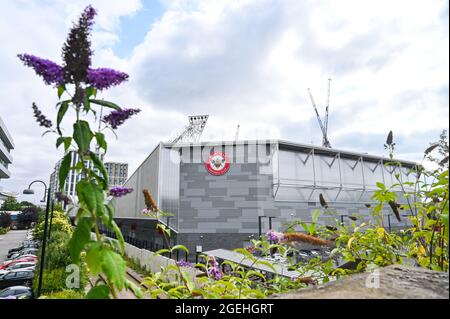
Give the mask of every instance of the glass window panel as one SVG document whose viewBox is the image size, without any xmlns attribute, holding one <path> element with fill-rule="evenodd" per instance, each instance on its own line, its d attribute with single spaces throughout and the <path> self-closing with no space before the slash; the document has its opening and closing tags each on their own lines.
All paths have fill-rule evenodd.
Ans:
<svg viewBox="0 0 450 319">
<path fill-rule="evenodd" d="M 313 162 L 311 154 L 283 150 L 279 152 L 279 175 L 280 179 L 284 182 L 294 182 L 292 183 L 311 185 L 314 183 L 314 177 Z"/>
<path fill-rule="evenodd" d="M 383 169 L 384 169 L 381 163 L 379 162 L 364 162 L 364 171 L 365 185 L 367 189 L 376 189 L 376 183 L 379 182 L 384 183 L 383 176 Z"/>
<path fill-rule="evenodd" d="M 339 162 L 337 158 L 329 156 L 321 155 L 315 155 L 314 160 L 316 176 L 316 181 L 317 185 L 321 185 L 338 186 L 340 185 L 340 177 Z"/>
<path fill-rule="evenodd" d="M 344 187 L 359 188 L 363 188 L 364 184 L 364 181 L 362 167 L 362 162 L 358 159 L 358 160 L 341 158 L 342 183 Z"/>
</svg>

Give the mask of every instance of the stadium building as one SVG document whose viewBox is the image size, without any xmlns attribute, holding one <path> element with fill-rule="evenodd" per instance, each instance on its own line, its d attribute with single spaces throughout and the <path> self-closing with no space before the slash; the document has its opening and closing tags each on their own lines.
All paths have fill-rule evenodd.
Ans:
<svg viewBox="0 0 450 319">
<path fill-rule="evenodd" d="M 367 154 L 295 143 L 279 140 L 185 143 L 160 143 L 134 172 L 123 186 L 134 188 L 134 192 L 123 197 L 112 199 L 118 224 L 125 236 L 145 243 L 145 248 L 163 244 L 163 239 L 155 229 L 156 220 L 141 214 L 145 207 L 143 190 L 148 189 L 162 211 L 173 214 L 168 218 L 163 218 L 173 231 L 173 242 L 187 246 L 191 252 L 221 248 L 229 249 L 246 246 L 251 238 L 255 238 L 269 229 L 282 230 L 285 224 L 299 219 L 309 221 L 314 211 L 321 208 L 319 198 L 321 193 L 328 205 L 319 219 L 322 224 L 332 224 L 336 219 L 347 224 L 353 217 L 367 219 L 373 205 L 372 194 L 377 188 L 376 183 L 380 182 L 389 187 L 397 182 L 397 177 L 404 182 L 414 180 L 416 176 L 416 163 L 400 160 L 401 166 L 388 165 L 389 159 Z M 388 205 L 383 212 L 386 227 L 403 227 L 402 222 L 397 222 Z M 399 187 L 394 187 L 400 203 L 405 200 Z"/>
</svg>

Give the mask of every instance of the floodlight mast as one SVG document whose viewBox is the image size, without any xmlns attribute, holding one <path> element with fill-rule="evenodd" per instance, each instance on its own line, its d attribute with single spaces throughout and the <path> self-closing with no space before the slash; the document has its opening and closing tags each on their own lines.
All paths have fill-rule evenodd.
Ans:
<svg viewBox="0 0 450 319">
<path fill-rule="evenodd" d="M 235 136 L 235 141 L 237 141 L 239 137 L 240 125 L 238 124 L 236 129 Z"/>
<path fill-rule="evenodd" d="M 329 108 L 330 98 L 330 92 L 331 80 L 329 77 L 328 81 L 328 85 L 327 100 L 326 108 L 325 113 L 325 135 L 327 138 L 328 126 Z M 331 145 L 330 146 L 331 148 Z"/>
<path fill-rule="evenodd" d="M 184 130 L 180 133 L 174 139 L 170 141 L 171 143 L 192 142 L 197 142 L 199 141 L 207 122 L 209 115 L 195 115 L 188 117 L 189 125 L 185 126 Z"/>
<path fill-rule="evenodd" d="M 323 135 L 322 144 L 323 147 L 331 148 L 331 145 L 328 139 L 327 133 L 328 125 L 328 113 L 329 103 L 330 87 L 331 79 L 329 79 L 328 91 L 328 95 L 326 107 L 325 124 L 323 122 L 319 114 L 314 100 L 311 92 L 310 88 L 308 88 L 308 92 L 312 103 L 313 108 L 314 108 L 319 125 Z"/>
</svg>

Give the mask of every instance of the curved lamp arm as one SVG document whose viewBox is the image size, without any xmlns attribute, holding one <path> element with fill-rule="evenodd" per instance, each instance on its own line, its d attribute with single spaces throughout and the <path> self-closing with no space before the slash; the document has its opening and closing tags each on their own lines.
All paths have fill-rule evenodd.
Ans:
<svg viewBox="0 0 450 319">
<path fill-rule="evenodd" d="M 43 200 L 40 201 L 44 202 L 47 194 L 48 189 L 47 185 L 44 181 L 40 180 L 35 180 L 33 181 L 29 184 L 28 189 L 31 189 L 32 184 L 37 183 L 41 183 L 43 184 L 45 188 Z"/>
</svg>

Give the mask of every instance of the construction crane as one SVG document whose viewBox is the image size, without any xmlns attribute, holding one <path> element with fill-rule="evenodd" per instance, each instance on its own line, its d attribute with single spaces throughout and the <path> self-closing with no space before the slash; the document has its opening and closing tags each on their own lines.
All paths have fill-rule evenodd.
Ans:
<svg viewBox="0 0 450 319">
<path fill-rule="evenodd" d="M 188 117 L 189 123 L 180 133 L 178 133 L 176 137 L 170 141 L 170 143 L 193 142 L 197 142 L 199 141 L 207 122 L 209 115 L 196 115 Z"/>
<path fill-rule="evenodd" d="M 331 79 L 328 79 L 328 94 L 327 101 L 325 109 L 325 118 L 324 123 L 322 120 L 317 109 L 317 107 L 313 98 L 310 88 L 308 88 L 308 92 L 314 109 L 318 120 L 319 125 L 323 135 L 322 144 L 323 147 L 331 148 L 331 145 L 328 139 L 328 119 L 329 109 L 330 91 Z"/>
</svg>

